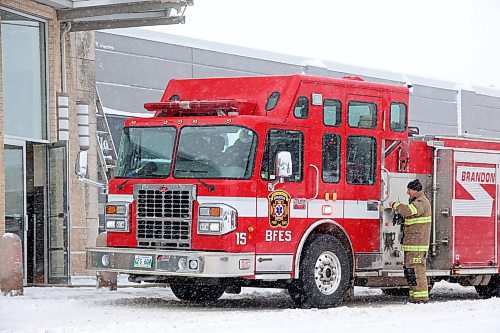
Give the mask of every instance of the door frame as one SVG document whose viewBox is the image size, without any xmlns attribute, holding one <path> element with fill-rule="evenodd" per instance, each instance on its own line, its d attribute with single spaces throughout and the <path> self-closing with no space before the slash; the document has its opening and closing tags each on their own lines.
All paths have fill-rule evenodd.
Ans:
<svg viewBox="0 0 500 333">
<path fill-rule="evenodd" d="M 69 197 L 70 193 L 69 180 L 68 154 L 69 146 L 65 141 L 58 141 L 58 142 L 46 145 L 47 155 L 47 172 L 47 195 L 46 230 L 47 237 L 46 238 L 46 267 L 45 282 L 49 284 L 52 283 L 59 283 L 68 284 L 70 281 L 70 222 Z M 66 230 L 64 234 L 65 250 L 65 258 L 64 262 L 66 275 L 63 279 L 52 277 L 51 262 L 51 250 L 50 237 L 51 217 L 52 219 L 51 210 L 52 191 L 51 188 L 51 149 L 64 148 L 64 159 L 63 174 L 65 178 L 65 196 L 63 205 L 64 209 L 65 228 Z"/>
<path fill-rule="evenodd" d="M 28 223 L 27 218 L 27 211 L 26 188 L 26 141 L 18 139 L 8 138 L 10 137 L 4 137 L 4 151 L 6 145 L 17 147 L 19 147 L 22 149 L 23 177 L 23 213 L 22 211 L 23 227 L 22 247 L 23 267 L 23 283 L 26 287 L 27 283 L 27 245 L 27 228 Z"/>
</svg>

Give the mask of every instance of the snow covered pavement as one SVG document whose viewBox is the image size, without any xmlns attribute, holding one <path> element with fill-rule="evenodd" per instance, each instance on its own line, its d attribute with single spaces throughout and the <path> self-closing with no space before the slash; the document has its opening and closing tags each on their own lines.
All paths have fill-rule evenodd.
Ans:
<svg viewBox="0 0 500 333">
<path fill-rule="evenodd" d="M 225 295 L 218 302 L 208 305 L 190 304 L 178 301 L 167 287 L 134 288 L 129 285 L 119 287 L 118 291 L 98 290 L 92 287 L 68 288 L 57 287 L 37 288 L 25 288 L 25 295 L 20 297 L 0 296 L 0 332 L 74 333 L 99 332 L 117 333 L 162 332 L 204 332 L 233 333 L 250 332 L 254 333 L 277 332 L 385 332 L 423 333 L 438 332 L 467 332 L 500 333 L 500 298 L 479 299 L 473 288 L 442 282 L 436 284 L 431 294 L 431 302 L 427 304 L 404 304 L 405 297 L 384 296 L 380 289 L 355 288 L 355 301 L 337 308 L 321 310 L 313 309 L 295 309 L 285 290 L 244 288 L 241 295 Z"/>
</svg>

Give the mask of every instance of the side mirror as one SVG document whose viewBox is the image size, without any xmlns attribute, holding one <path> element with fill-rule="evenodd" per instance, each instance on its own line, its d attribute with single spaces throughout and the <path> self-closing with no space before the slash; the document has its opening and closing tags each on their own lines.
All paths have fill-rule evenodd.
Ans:
<svg viewBox="0 0 500 333">
<path fill-rule="evenodd" d="M 78 177 L 85 178 L 87 175 L 87 168 L 88 170 L 87 161 L 87 151 L 80 151 L 77 156 L 75 167 L 75 172 Z"/>
<path fill-rule="evenodd" d="M 290 152 L 286 151 L 279 151 L 276 157 L 276 164 L 275 168 L 277 175 L 278 178 L 282 178 L 289 177 L 292 175 L 292 157 Z"/>
</svg>

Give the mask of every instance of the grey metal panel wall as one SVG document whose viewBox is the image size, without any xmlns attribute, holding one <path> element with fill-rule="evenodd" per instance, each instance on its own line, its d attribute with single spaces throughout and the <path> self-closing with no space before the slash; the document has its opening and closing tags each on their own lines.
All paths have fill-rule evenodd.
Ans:
<svg viewBox="0 0 500 333">
<path fill-rule="evenodd" d="M 263 74 L 256 74 L 256 73 L 240 71 L 229 69 L 218 68 L 209 66 L 205 66 L 194 64 L 193 67 L 193 78 L 199 78 L 222 77 L 229 77 L 242 76 L 240 77 L 249 76 L 257 76 Z"/>
<path fill-rule="evenodd" d="M 177 61 L 190 63 L 192 60 L 192 48 L 182 46 L 163 43 L 136 38 L 100 32 L 96 32 L 96 50 L 104 50 L 127 54 L 145 56 L 155 58 L 168 59 L 173 61 Z"/>
<path fill-rule="evenodd" d="M 164 89 L 171 78 L 191 77 L 191 64 L 162 59 L 119 53 L 105 51 L 99 53 L 98 62 L 99 70 L 96 76 L 96 81 L 101 82 L 119 84 L 144 88 L 160 89 Z"/>
<path fill-rule="evenodd" d="M 485 137 L 500 137 L 500 98 L 491 96 L 480 95 L 473 91 L 462 91 L 462 121 L 463 131 L 469 134 L 478 135 Z"/>
<path fill-rule="evenodd" d="M 456 91 L 430 87 L 415 85 L 413 91 L 410 95 L 410 113 L 409 120 L 410 126 L 414 126 L 419 127 L 421 134 L 434 134 L 438 133 L 441 135 L 456 135 L 458 131 L 457 120 L 457 114 Z"/>
<path fill-rule="evenodd" d="M 328 68 L 299 62 L 298 58 L 288 63 L 286 59 L 277 58 L 259 59 L 256 51 L 243 55 L 239 55 L 216 51 L 216 47 L 206 48 L 181 45 L 177 45 L 172 42 L 162 42 L 96 31 L 96 72 L 98 84 L 103 102 L 106 107 L 129 112 L 144 112 L 143 103 L 159 100 L 168 81 L 173 78 L 188 78 L 223 77 L 269 75 L 280 75 L 300 73 L 338 78 L 345 76 L 362 76 L 366 81 L 395 84 L 404 84 L 403 77 L 394 73 L 377 77 L 377 71 L 357 69 L 365 75 L 360 75 L 354 66 L 337 66 L 339 70 L 335 70 L 335 63 L 328 63 Z M 436 86 L 431 83 L 436 81 L 423 78 L 412 78 L 417 81 L 410 96 L 410 125 L 419 127 L 422 134 L 457 135 L 459 130 L 457 112 L 457 96 L 458 90 L 453 83 L 439 81 Z M 480 94 L 472 90 L 462 93 L 462 129 L 468 133 L 488 137 L 500 137 L 500 128 L 496 124 L 500 114 L 500 92 L 493 90 L 491 97 L 487 91 Z"/>
<path fill-rule="evenodd" d="M 223 70 L 233 70 L 237 72 L 242 72 L 251 73 L 255 75 L 272 74 L 279 75 L 299 73 L 301 68 L 300 66 L 293 65 L 259 59 L 234 55 L 216 52 L 214 51 L 197 49 L 193 49 L 193 63 L 196 64 Z"/>
<path fill-rule="evenodd" d="M 163 90 L 140 89 L 136 87 L 121 86 L 99 83 L 96 84 L 103 104 L 105 107 L 121 111 L 137 113 L 145 113 L 149 112 L 144 109 L 144 103 L 160 101 L 163 91 Z"/>
</svg>

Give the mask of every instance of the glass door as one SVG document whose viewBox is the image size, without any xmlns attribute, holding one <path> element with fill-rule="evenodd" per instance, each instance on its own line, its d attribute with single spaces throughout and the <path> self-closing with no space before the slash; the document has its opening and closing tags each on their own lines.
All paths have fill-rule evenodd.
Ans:
<svg viewBox="0 0 500 333">
<path fill-rule="evenodd" d="M 25 143 L 21 141 L 9 139 L 5 138 L 4 155 L 5 183 L 5 222 L 6 232 L 16 234 L 21 238 L 23 245 L 23 268 L 24 274 L 23 278 L 25 286 L 27 283 L 26 275 L 27 269 L 27 262 L 26 258 L 27 248 L 27 237 L 26 208 L 26 192 L 25 175 L 26 171 L 25 164 Z"/>
<path fill-rule="evenodd" d="M 65 144 L 56 143 L 48 146 L 48 231 L 48 283 L 68 283 L 69 262 L 68 249 L 68 238 L 67 197 L 67 182 L 66 148 Z"/>
</svg>

